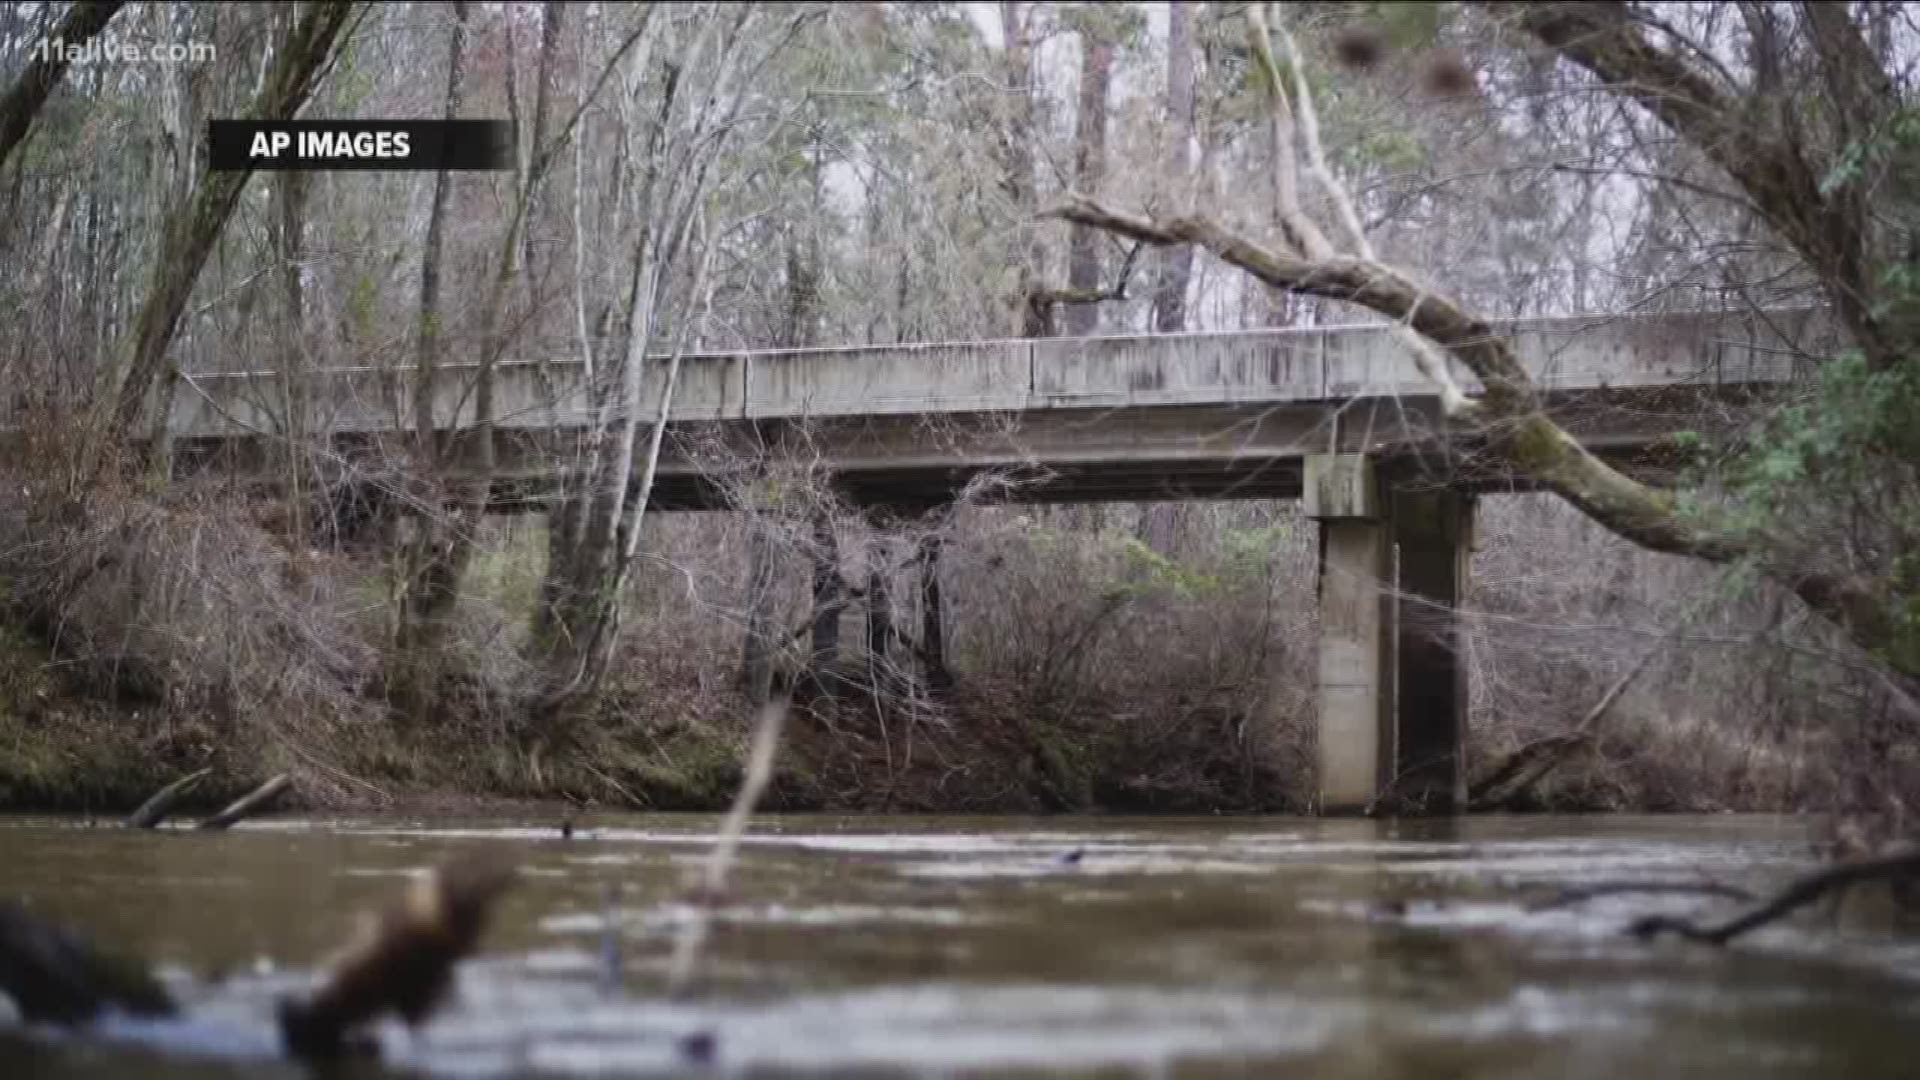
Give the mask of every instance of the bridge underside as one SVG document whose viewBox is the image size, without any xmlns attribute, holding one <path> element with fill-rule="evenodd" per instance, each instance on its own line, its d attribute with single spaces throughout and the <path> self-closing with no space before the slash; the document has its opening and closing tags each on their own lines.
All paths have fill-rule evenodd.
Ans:
<svg viewBox="0 0 1920 1080">
<path fill-rule="evenodd" d="M 1182 405 L 838 419 L 679 422 L 672 425 L 650 501 L 661 510 L 713 510 L 740 506 L 745 481 L 767 467 L 811 468 L 856 505 L 913 511 L 940 505 L 975 483 L 981 502 L 1054 502 L 1304 498 L 1307 514 L 1321 522 L 1318 805 L 1324 812 L 1443 811 L 1464 809 L 1462 746 L 1467 685 L 1453 613 L 1468 584 L 1475 494 L 1534 489 L 1485 450 L 1495 432 L 1447 429 L 1432 398 L 1402 396 L 1315 403 Z M 1679 458 L 1668 432 L 1714 430 L 1752 408 L 1751 391 L 1740 387 L 1565 391 L 1548 399 L 1550 411 L 1593 451 L 1639 477 L 1670 480 Z M 491 499 L 496 513 L 543 511 L 582 432 L 501 428 L 494 433 L 497 468 Z M 175 443 L 179 469 L 249 473 L 270 486 L 285 469 L 283 440 L 249 436 Z M 397 436 L 334 435 L 332 450 L 363 468 L 368 489 L 405 460 Z"/>
<path fill-rule="evenodd" d="M 1310 454 L 1361 453 L 1468 492 L 1533 490 L 1533 481 L 1510 471 L 1484 450 L 1489 432 L 1445 428 L 1432 398 L 1396 397 L 1317 403 L 1153 406 L 1015 414 L 984 413 L 847 419 L 681 422 L 671 425 L 649 504 L 662 510 L 714 510 L 735 507 L 735 481 L 765 465 L 815 468 L 845 499 L 867 506 L 936 506 L 976 483 L 985 502 L 1074 502 L 1300 498 L 1304 459 Z M 1567 392 L 1550 399 L 1550 410 L 1593 451 L 1639 477 L 1669 479 L 1678 460 L 1669 432 L 1711 430 L 1737 411 L 1744 389 L 1669 388 Z M 543 510 L 582 433 L 569 430 L 497 429 L 492 510 L 509 513 Z M 230 470 L 272 482 L 282 460 L 279 439 L 251 435 L 177 441 L 176 460 L 183 471 Z M 405 460 L 398 436 L 345 433 L 332 437 L 332 450 L 377 476 L 381 463 Z"/>
</svg>

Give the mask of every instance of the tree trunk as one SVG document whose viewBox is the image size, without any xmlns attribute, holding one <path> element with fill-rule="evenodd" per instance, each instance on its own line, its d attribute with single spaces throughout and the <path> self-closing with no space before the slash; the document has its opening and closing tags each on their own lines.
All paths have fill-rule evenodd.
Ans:
<svg viewBox="0 0 1920 1080">
<path fill-rule="evenodd" d="M 748 509 L 749 570 L 746 619 L 739 684 L 753 701 L 765 701 L 770 688 L 778 623 L 774 606 L 779 596 L 774 586 L 779 574 L 779 559 L 767 524 L 758 519 L 770 510 L 756 506 Z M 775 348 L 805 348 L 816 344 L 818 320 L 818 247 L 810 230 L 804 243 L 788 235 L 786 268 L 786 305 L 781 325 L 775 336 Z"/>
<path fill-rule="evenodd" d="M 1193 148 L 1195 137 L 1194 71 L 1191 35 L 1191 6 L 1190 0 L 1171 0 L 1169 10 L 1167 90 L 1166 99 L 1169 150 L 1166 167 L 1177 185 L 1187 185 L 1194 169 Z M 1158 251 L 1158 271 L 1152 303 L 1152 322 L 1156 332 L 1169 333 L 1187 330 L 1186 301 L 1192 275 L 1193 249 L 1188 245 L 1176 245 Z"/>
<path fill-rule="evenodd" d="M 918 566 L 921 601 L 921 653 L 929 684 L 940 690 L 950 686 L 952 681 L 946 654 L 944 602 L 940 579 L 940 560 L 944 545 L 944 536 L 938 531 L 929 531 L 919 541 Z"/>
<path fill-rule="evenodd" d="M 1113 46 L 1089 29 L 1082 31 L 1082 52 L 1075 143 L 1075 170 L 1077 190 L 1097 197 L 1104 180 L 1108 102 L 1113 54 Z M 1075 226 L 1071 229 L 1069 263 L 1069 288 L 1097 294 L 1101 286 L 1101 263 L 1099 248 L 1103 234 L 1089 226 Z M 1066 314 L 1067 333 L 1081 337 L 1098 331 L 1100 306 L 1094 303 L 1069 304 Z"/>
<path fill-rule="evenodd" d="M 35 118 L 68 66 L 67 54 L 64 50 L 56 54 L 37 55 L 27 65 L 0 100 L 0 167 L 4 166 L 14 149 L 25 139 Z M 104 2 L 83 0 L 72 5 L 50 40 L 59 40 L 68 48 L 79 48 L 99 34 L 123 5 L 119 0 Z"/>
<path fill-rule="evenodd" d="M 395 656 L 414 671 L 411 696 L 415 708 L 429 705 L 439 681 L 447 632 L 489 502 L 496 464 L 493 426 L 496 367 L 512 337 L 501 328 L 513 322 L 505 314 L 515 280 L 523 275 L 524 232 L 544 178 L 579 114 L 558 137 L 549 137 L 550 101 L 558 37 L 549 23 L 543 27 L 531 160 L 518 176 L 508 222 L 479 311 L 479 362 L 472 389 L 473 415 L 470 426 L 442 439 L 434 433 L 431 405 L 440 386 L 436 369 L 439 357 L 438 266 L 433 266 L 433 315 L 429 319 L 428 272 L 423 268 L 421 359 L 415 400 L 416 440 L 427 481 L 429 511 L 418 519 L 416 539 L 404 562 L 407 604 L 403 605 Z M 465 33 L 465 5 L 456 4 L 455 48 L 450 63 L 448 119 L 459 106 L 460 46 Z M 447 173 L 440 174 L 429 233 L 429 260 L 437 260 Z M 543 9 L 546 20 L 557 19 L 555 4 Z M 439 508 L 450 501 L 453 509 L 443 514 Z"/>
<path fill-rule="evenodd" d="M 305 299 L 300 261 L 303 255 L 304 213 L 309 174 L 297 171 L 279 173 L 274 189 L 276 209 L 275 256 L 280 265 L 280 279 L 285 316 L 290 331 L 276 361 L 282 400 L 286 408 L 284 462 L 288 484 L 284 497 L 288 513 L 289 539 L 300 552 L 313 542 L 313 529 L 309 517 L 309 497 L 304 485 L 305 480 L 308 413 L 306 383 L 295 375 L 306 366 L 304 351 Z"/>
<path fill-rule="evenodd" d="M 1046 252 L 1030 220 L 1035 207 L 1034 112 L 1029 16 L 1017 0 L 1001 0 L 1000 11 L 1004 50 L 1007 110 L 1002 137 L 1005 173 L 1002 182 L 1014 212 L 1015 224 L 1010 236 L 1008 263 L 1016 269 L 1011 307 L 1012 332 L 1027 337 L 1052 337 L 1052 304 L 1037 301 Z"/>
<path fill-rule="evenodd" d="M 840 596 L 841 576 L 838 562 L 837 541 L 831 515 L 819 510 L 813 518 L 812 572 L 812 621 L 810 635 L 810 670 L 817 684 L 825 685 L 828 671 L 838 660 L 841 612 L 844 606 Z"/>
<path fill-rule="evenodd" d="M 166 364 L 166 354 L 199 273 L 237 203 L 250 173 L 249 169 L 206 173 L 192 202 L 175 208 L 162 228 L 160 247 L 120 370 L 109 427 L 95 438 L 123 443 L 134 442 L 145 428 L 141 423 Z M 323 0 L 307 5 L 279 44 L 276 58 L 247 116 L 254 120 L 286 120 L 303 106 L 355 6 L 348 0 Z M 144 465 L 145 451 L 136 452 Z"/>
<path fill-rule="evenodd" d="M 747 526 L 748 565 L 747 594 L 745 600 L 747 615 L 741 650 L 739 687 L 754 702 L 767 700 L 772 684 L 775 636 L 778 632 L 778 622 L 775 617 L 776 556 L 772 539 L 754 514 L 750 514 Z"/>
<path fill-rule="evenodd" d="M 413 534 L 400 561 L 396 633 L 389 657 L 388 700 L 401 711 L 419 713 L 433 704 L 441 678 L 443 644 L 457 599 L 467 534 L 480 523 L 447 511 L 448 441 L 441 439 L 435 410 L 445 317 L 440 292 L 447 212 L 454 182 L 450 172 L 442 169 L 435 178 L 422 262 L 416 336 L 412 442 L 415 466 L 423 475 L 422 506 L 413 519 Z M 464 55 L 467 31 L 467 9 L 463 0 L 456 0 L 448 56 L 444 117 L 450 121 L 458 117 L 464 92 Z"/>
<path fill-rule="evenodd" d="M 1909 288 L 1873 274 L 1872 218 L 1856 183 L 1830 185 L 1804 151 L 1806 139 L 1794 126 L 1764 119 L 1770 111 L 1726 89 L 1726 84 L 1692 57 L 1650 39 L 1634 10 L 1618 0 L 1591 3 L 1531 2 L 1485 3 L 1498 14 L 1515 15 L 1521 27 L 1564 58 L 1590 72 L 1616 94 L 1635 101 L 1721 169 L 1772 228 L 1814 271 L 1842 322 L 1874 368 L 1891 368 L 1911 355 L 1920 320 Z M 1899 95 L 1842 4 L 1799 4 L 1841 122 L 1865 129 L 1877 126 L 1903 106 Z"/>
<path fill-rule="evenodd" d="M 888 541 L 883 532 L 869 540 L 866 600 L 867 661 L 870 681 L 876 686 L 885 678 L 890 661 L 895 633 L 893 627 L 889 588 Z"/>
</svg>

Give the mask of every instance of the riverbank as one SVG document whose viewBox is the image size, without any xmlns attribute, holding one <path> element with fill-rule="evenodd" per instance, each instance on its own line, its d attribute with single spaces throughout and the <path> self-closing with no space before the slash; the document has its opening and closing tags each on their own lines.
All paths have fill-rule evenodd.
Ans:
<svg viewBox="0 0 1920 1080">
<path fill-rule="evenodd" d="M 738 783 L 746 740 L 746 701 L 732 692 L 615 690 L 598 717 L 576 725 L 562 744 L 543 744 L 483 723 L 318 723 L 315 718 L 224 717 L 168 701 L 129 702 L 94 695 L 26 634 L 0 630 L 0 809 L 122 813 L 171 780 L 204 767 L 214 771 L 182 809 L 219 805 L 280 771 L 296 776 L 296 791 L 287 804 L 315 810 L 400 810 L 430 814 L 570 803 L 649 810 L 719 810 L 728 804 Z M 1115 723 L 1111 714 L 1013 720 L 1006 702 L 967 687 L 916 715 L 890 710 L 884 717 L 859 695 L 850 672 L 842 693 L 798 706 L 765 807 L 777 811 L 1010 812 L 1084 811 L 1295 812 L 1306 804 L 1304 748 L 1291 746 L 1283 768 L 1242 748 L 1204 749 L 1205 729 L 1143 741 L 1138 723 Z"/>
<path fill-rule="evenodd" d="M 703 690 L 695 673 L 653 669 L 609 695 L 603 710 L 559 742 L 533 742 L 496 719 L 403 725 L 369 707 L 343 717 L 235 715 L 188 702 L 103 696 L 28 634 L 0 629 L 0 809 L 124 814 L 165 783 L 200 768 L 214 770 L 182 810 L 206 809 L 238 796 L 268 776 L 286 771 L 297 779 L 287 806 L 323 811 L 393 811 L 435 816 L 569 804 L 622 809 L 712 811 L 726 807 L 740 778 L 748 704 L 731 690 Z M 800 704 L 764 807 L 772 811 L 991 813 L 1067 812 L 1296 813 L 1310 810 L 1311 731 L 1302 721 L 1271 720 L 1261 729 L 1229 701 L 1178 703 L 1155 715 L 1122 702 L 1089 700 L 1052 712 L 1027 708 L 1012 687 L 966 679 L 942 700 L 880 710 L 847 669 L 839 693 Z M 1511 808 L 1558 811 L 1805 810 L 1782 781 L 1755 781 L 1759 771 L 1804 769 L 1804 763 L 1757 759 L 1714 730 L 1678 725 L 1664 731 L 1634 731 L 1576 754 Z M 1477 775 L 1524 743 L 1525 729 L 1483 723 L 1475 729 L 1469 753 Z"/>
</svg>

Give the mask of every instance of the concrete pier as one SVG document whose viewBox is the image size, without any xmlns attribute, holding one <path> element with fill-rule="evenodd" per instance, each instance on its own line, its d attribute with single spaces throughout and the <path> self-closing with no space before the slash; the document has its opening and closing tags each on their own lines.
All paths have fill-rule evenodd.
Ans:
<svg viewBox="0 0 1920 1080">
<path fill-rule="evenodd" d="M 1443 812 L 1464 807 L 1465 785 L 1461 748 L 1467 704 L 1467 676 L 1461 661 L 1456 610 L 1466 583 L 1472 546 L 1472 495 L 1442 486 L 1426 485 L 1407 475 L 1384 475 L 1366 454 L 1309 455 L 1304 464 L 1303 493 L 1306 513 L 1320 525 L 1318 804 L 1323 813 L 1352 813 L 1391 809 Z"/>
</svg>

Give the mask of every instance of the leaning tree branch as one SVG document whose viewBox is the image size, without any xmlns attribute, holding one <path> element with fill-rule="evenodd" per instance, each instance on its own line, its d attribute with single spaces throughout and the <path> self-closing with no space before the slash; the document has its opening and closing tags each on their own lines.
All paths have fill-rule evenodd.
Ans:
<svg viewBox="0 0 1920 1080">
<path fill-rule="evenodd" d="M 1201 216 L 1155 219 L 1122 212 L 1079 194 L 1070 194 L 1041 215 L 1089 225 L 1153 245 L 1194 244 L 1277 289 L 1353 303 L 1404 325 L 1436 344 L 1482 381 L 1483 391 L 1474 409 L 1492 452 L 1511 467 L 1553 491 L 1611 532 L 1650 550 L 1730 564 L 1759 554 L 1735 536 L 1714 532 L 1682 515 L 1673 492 L 1641 483 L 1603 462 L 1545 412 L 1533 381 L 1511 345 L 1489 322 L 1382 262 L 1346 256 L 1315 260 L 1273 250 Z M 1881 581 L 1842 573 L 1796 574 L 1761 565 L 1764 573 L 1842 629 L 1863 649 L 1881 656 L 1897 630 L 1884 603 Z"/>
<path fill-rule="evenodd" d="M 1300 255 L 1317 262 L 1339 257 L 1339 251 L 1300 205 L 1298 175 L 1302 157 L 1309 175 L 1332 205 L 1346 246 L 1356 258 L 1377 262 L 1352 197 L 1333 175 L 1322 147 L 1317 113 L 1300 54 L 1290 33 L 1282 27 L 1280 34 L 1293 75 L 1291 95 L 1273 51 L 1273 36 L 1264 14 L 1265 3 L 1248 6 L 1249 47 L 1264 74 L 1269 94 L 1271 136 L 1275 155 L 1273 174 L 1275 209 L 1283 237 Z M 1450 417 L 1469 415 L 1474 407 L 1449 372 L 1445 355 L 1430 341 L 1399 321 L 1392 327 L 1392 336 L 1411 356 L 1422 375 L 1436 386 L 1443 415 Z"/>
<path fill-rule="evenodd" d="M 1089 304 L 1128 299 L 1128 290 L 1138 254 L 1145 244 L 1137 242 L 1131 246 L 1113 283 L 1105 287 L 1034 287 L 1028 294 L 1029 306 L 1061 304 Z"/>
</svg>

